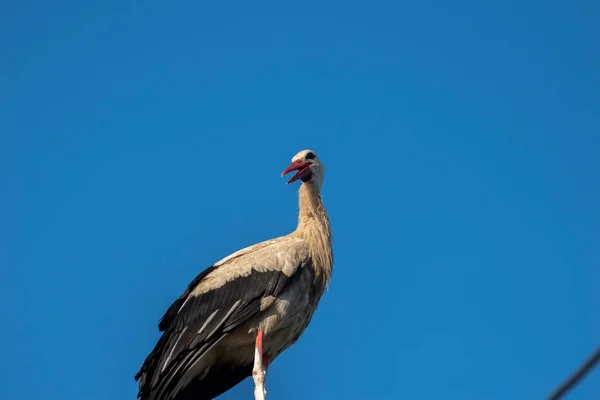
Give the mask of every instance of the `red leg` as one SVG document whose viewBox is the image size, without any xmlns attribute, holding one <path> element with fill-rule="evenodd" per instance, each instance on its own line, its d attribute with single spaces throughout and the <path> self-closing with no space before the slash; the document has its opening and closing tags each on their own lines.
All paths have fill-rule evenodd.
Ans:
<svg viewBox="0 0 600 400">
<path fill-rule="evenodd" d="M 266 395 L 266 391 L 264 385 L 265 381 L 266 369 L 264 365 L 263 342 L 263 338 L 264 334 L 262 330 L 259 329 L 256 336 L 255 346 L 255 350 L 254 367 L 252 373 L 255 385 L 255 400 L 265 400 Z"/>
<path fill-rule="evenodd" d="M 260 329 L 259 329 L 256 336 L 256 347 L 262 356 L 263 352 L 263 331 Z"/>
<path fill-rule="evenodd" d="M 263 346 L 263 340 L 264 334 L 262 330 L 259 330 L 256 337 L 256 347 L 262 355 L 262 363 L 264 371 L 266 372 L 268 368 L 270 362 L 270 358 L 268 354 L 264 353 Z"/>
</svg>

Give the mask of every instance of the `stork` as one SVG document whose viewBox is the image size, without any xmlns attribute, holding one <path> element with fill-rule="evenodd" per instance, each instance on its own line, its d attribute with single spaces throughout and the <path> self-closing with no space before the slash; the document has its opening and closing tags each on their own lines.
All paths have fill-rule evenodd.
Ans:
<svg viewBox="0 0 600 400">
<path fill-rule="evenodd" d="M 303 150 L 296 154 L 281 176 L 296 171 L 287 184 L 300 180 L 298 225 L 295 230 L 289 234 L 244 248 L 215 263 L 197 275 L 167 310 L 158 325 L 162 335 L 134 378 L 139 384 L 138 399 L 143 400 L 198 400 L 213 399 L 252 375 L 255 384 L 254 393 L 256 400 L 265 400 L 265 378 L 269 364 L 298 340 L 308 325 L 332 275 L 333 262 L 332 239 L 329 220 L 320 195 L 325 169 L 316 153 L 310 150 Z"/>
</svg>

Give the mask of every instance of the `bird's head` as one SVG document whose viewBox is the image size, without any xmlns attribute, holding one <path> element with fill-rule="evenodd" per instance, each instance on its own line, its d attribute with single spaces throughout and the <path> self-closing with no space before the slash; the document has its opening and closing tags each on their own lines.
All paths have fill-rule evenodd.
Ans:
<svg viewBox="0 0 600 400">
<path fill-rule="evenodd" d="M 302 150 L 292 158 L 292 163 L 282 172 L 282 177 L 287 174 L 293 171 L 297 171 L 287 183 L 289 184 L 299 179 L 304 183 L 313 184 L 320 188 L 322 184 L 324 176 L 324 171 L 325 169 L 319 158 L 315 152 L 311 150 Z"/>
</svg>

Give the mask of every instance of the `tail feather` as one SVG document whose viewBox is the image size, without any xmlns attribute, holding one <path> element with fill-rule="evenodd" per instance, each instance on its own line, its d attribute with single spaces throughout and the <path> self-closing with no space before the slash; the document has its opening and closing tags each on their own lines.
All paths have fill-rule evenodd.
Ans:
<svg viewBox="0 0 600 400">
<path fill-rule="evenodd" d="M 213 366 L 206 376 L 201 379 L 192 381 L 181 390 L 172 400 L 211 400 L 227 391 L 238 384 L 251 375 L 252 371 L 252 364 L 244 365 L 217 364 Z"/>
</svg>

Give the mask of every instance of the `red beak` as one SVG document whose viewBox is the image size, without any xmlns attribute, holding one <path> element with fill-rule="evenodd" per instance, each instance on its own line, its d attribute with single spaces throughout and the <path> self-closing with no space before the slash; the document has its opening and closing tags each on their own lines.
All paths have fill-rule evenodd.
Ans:
<svg viewBox="0 0 600 400">
<path fill-rule="evenodd" d="M 283 176 L 293 171 L 298 171 L 287 183 L 287 185 L 299 179 L 301 179 L 311 174 L 310 164 L 304 161 L 300 160 L 296 160 L 296 161 L 289 165 L 283 172 L 281 176 Z"/>
</svg>

